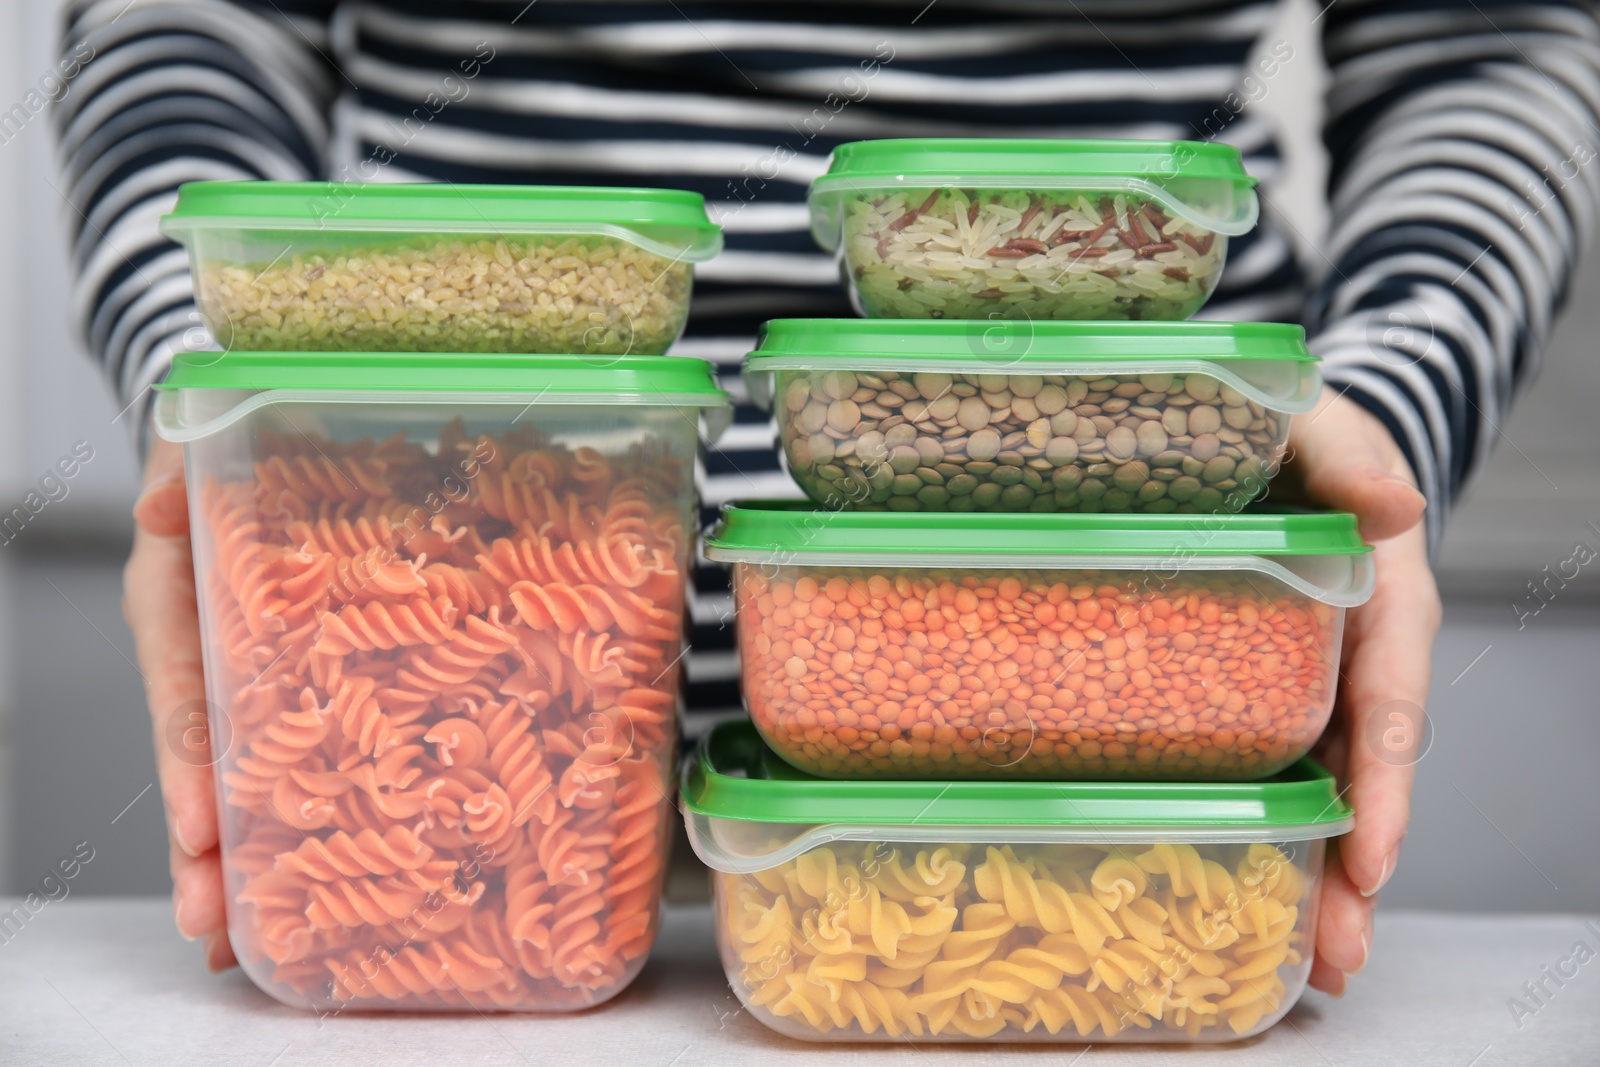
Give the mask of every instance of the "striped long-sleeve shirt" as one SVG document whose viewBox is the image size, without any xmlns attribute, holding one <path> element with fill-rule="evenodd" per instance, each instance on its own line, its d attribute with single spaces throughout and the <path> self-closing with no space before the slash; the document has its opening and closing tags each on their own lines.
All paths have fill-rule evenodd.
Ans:
<svg viewBox="0 0 1600 1067">
<path fill-rule="evenodd" d="M 700 191 L 726 227 L 727 252 L 698 270 L 689 330 L 674 352 L 713 359 L 735 398 L 745 399 L 736 369 L 760 322 L 771 317 L 850 315 L 834 263 L 809 236 L 804 192 L 840 142 L 894 136 L 1117 136 L 1222 140 L 1240 147 L 1269 207 L 1258 231 L 1236 242 L 1207 318 L 1304 320 L 1330 382 L 1390 427 L 1429 497 L 1431 533 L 1486 454 L 1513 393 L 1530 375 L 1594 222 L 1599 181 L 1600 33 L 1591 3 L 1494 0 L 1334 0 L 1317 15 L 1331 78 L 1325 135 L 1332 154 L 1331 227 L 1322 258 L 1303 272 L 1272 203 L 1280 159 L 1273 132 L 1251 107 L 1290 66 L 1320 61 L 1277 41 L 1249 57 L 1276 12 L 1267 0 L 837 0 L 798 4 L 672 0 L 397 2 L 290 0 L 104 0 L 72 5 L 63 49 L 78 60 L 71 89 L 56 106 L 69 198 L 77 209 L 75 308 L 90 347 L 136 419 L 174 351 L 204 344 L 183 253 L 156 230 L 181 181 L 232 178 L 656 185 Z M 701 489 L 708 511 L 732 497 L 789 494 L 766 415 L 741 401 L 735 426 L 710 453 Z M 725 577 L 705 567 L 697 577 L 690 705 L 695 718 L 738 708 Z"/>
</svg>

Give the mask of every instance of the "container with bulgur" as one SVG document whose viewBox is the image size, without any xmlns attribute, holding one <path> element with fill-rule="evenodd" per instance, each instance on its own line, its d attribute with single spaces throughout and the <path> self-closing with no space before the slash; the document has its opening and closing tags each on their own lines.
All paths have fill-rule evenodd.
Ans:
<svg viewBox="0 0 1600 1067">
<path fill-rule="evenodd" d="M 1192 142 L 960 139 L 860 141 L 836 149 L 828 172 L 813 184 L 810 197 L 813 233 L 825 249 L 840 250 L 845 277 L 861 313 L 874 318 L 1187 319 L 1205 304 L 1221 276 L 1230 237 L 1249 232 L 1259 212 L 1254 180 L 1245 173 L 1237 150 L 1221 144 Z"/>
<path fill-rule="evenodd" d="M 718 253 L 722 238 L 697 194 L 667 190 L 560 187 L 250 182 L 202 182 L 183 185 L 175 211 L 163 220 L 163 232 L 188 246 L 201 317 L 219 345 L 227 349 L 297 351 L 436 351 L 661 354 L 679 337 L 687 315 L 694 265 Z"/>
<path fill-rule="evenodd" d="M 1040 511 L 1196 513 L 1235 511 L 1264 492 L 1285 451 L 1290 414 L 1310 409 L 1320 390 L 1320 375 L 1299 326 L 1270 324 L 811 319 L 769 321 L 746 365 L 752 396 L 775 407 L 782 446 L 791 474 L 811 498 L 828 508 L 885 511 Z"/>
<path fill-rule="evenodd" d="M 801 506 L 759 503 L 730 507 L 707 541 L 707 557 L 732 564 L 743 693 L 751 718 L 773 749 L 798 769 L 831 778 L 965 778 L 1249 780 L 1274 773 L 1309 752 L 1328 722 L 1334 697 L 1345 611 L 1370 597 L 1374 568 L 1351 515 L 1274 511 L 1217 516 L 1001 515 L 897 515 L 812 511 Z"/>
</svg>

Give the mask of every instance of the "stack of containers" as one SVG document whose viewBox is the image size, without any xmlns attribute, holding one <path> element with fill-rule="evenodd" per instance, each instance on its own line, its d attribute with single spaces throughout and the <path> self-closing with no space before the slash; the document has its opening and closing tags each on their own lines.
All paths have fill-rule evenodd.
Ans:
<svg viewBox="0 0 1600 1067">
<path fill-rule="evenodd" d="M 1297 326 L 1186 322 L 1215 288 L 1229 240 L 1255 223 L 1257 200 L 1235 150 L 1211 143 L 988 141 L 875 141 L 841 147 L 810 196 L 815 234 L 836 249 L 864 321 L 772 321 L 745 366 L 753 396 L 771 400 L 788 468 L 816 506 L 757 502 L 729 508 L 705 551 L 732 566 L 745 700 L 752 720 L 717 730 L 685 775 L 681 800 L 694 847 L 715 872 L 718 938 L 731 985 L 754 1015 L 778 1031 L 809 1040 L 1225 1040 L 1260 1032 L 1289 1010 L 1308 978 L 1326 840 L 1352 825 L 1332 776 L 1306 757 L 1331 714 L 1345 611 L 1371 595 L 1373 567 L 1351 516 L 1254 507 L 1283 456 L 1290 416 L 1314 405 L 1321 380 Z"/>
<path fill-rule="evenodd" d="M 725 423 L 728 405 L 706 363 L 660 355 L 683 329 L 694 263 L 716 254 L 721 238 L 696 194 L 650 190 L 260 183 L 187 184 L 164 229 L 189 247 L 201 315 L 224 351 L 179 357 L 158 398 L 157 431 L 185 448 L 230 940 L 247 974 L 280 1001 L 321 1011 L 452 1009 L 547 1011 L 587 1006 L 615 996 L 639 971 L 656 934 L 666 852 L 690 538 L 697 422 Z"/>
</svg>

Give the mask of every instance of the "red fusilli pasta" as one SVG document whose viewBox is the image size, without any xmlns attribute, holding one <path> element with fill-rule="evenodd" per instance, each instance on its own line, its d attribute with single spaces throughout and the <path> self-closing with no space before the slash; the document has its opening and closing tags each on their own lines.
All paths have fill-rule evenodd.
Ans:
<svg viewBox="0 0 1600 1067">
<path fill-rule="evenodd" d="M 220 765 L 232 940 L 256 981 L 285 1000 L 315 1006 L 545 1010 L 580 1007 L 606 999 L 635 974 L 654 938 L 663 869 L 682 624 L 690 486 L 646 444 L 612 456 L 554 446 L 531 431 L 473 438 L 458 422 L 444 428 L 434 452 L 400 438 L 346 443 L 259 431 L 250 477 L 200 486 L 198 543 L 211 634 L 211 690 L 232 731 Z"/>
</svg>

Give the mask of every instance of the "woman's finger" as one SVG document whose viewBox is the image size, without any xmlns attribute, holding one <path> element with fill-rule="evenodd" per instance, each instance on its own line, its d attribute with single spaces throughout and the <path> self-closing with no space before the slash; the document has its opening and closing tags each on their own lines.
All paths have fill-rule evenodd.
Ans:
<svg viewBox="0 0 1600 1067">
<path fill-rule="evenodd" d="M 185 854 L 196 858 L 216 846 L 217 831 L 201 647 L 180 448 L 159 441 L 147 464 L 146 489 L 135 509 L 137 524 L 134 549 L 124 572 L 124 612 L 134 637 L 151 718 L 158 771 L 172 840 Z"/>
<path fill-rule="evenodd" d="M 197 857 L 216 845 L 217 835 L 207 711 L 192 566 L 186 540 L 158 538 L 140 533 L 125 572 L 125 613 L 135 638 L 137 657 L 145 681 L 160 783 L 167 811 L 169 833 L 186 854 Z"/>
<path fill-rule="evenodd" d="M 238 965 L 227 934 L 224 930 L 205 935 L 204 948 L 208 968 L 214 972 L 220 972 Z"/>
<path fill-rule="evenodd" d="M 1341 843 L 1342 862 L 1350 881 L 1368 896 L 1376 893 L 1394 872 L 1406 828 L 1416 763 L 1425 735 L 1425 711 L 1431 674 L 1432 645 L 1440 622 L 1440 602 L 1427 560 L 1423 532 L 1418 529 L 1375 547 L 1379 579 L 1373 598 L 1351 614 L 1342 673 L 1345 679 L 1340 698 L 1345 733 L 1347 798 L 1357 813 L 1356 827 Z"/>
<path fill-rule="evenodd" d="M 174 843 L 170 848 L 169 861 L 174 888 L 173 895 L 174 919 L 180 935 L 192 941 L 225 929 L 226 919 L 220 852 L 214 849 L 197 858 L 188 856 Z"/>
<path fill-rule="evenodd" d="M 1373 936 L 1373 901 L 1363 895 L 1348 877 L 1343 862 L 1344 838 L 1330 844 L 1320 895 L 1316 932 L 1316 956 L 1310 979 L 1312 987 L 1337 995 L 1344 993 L 1347 979 L 1363 969 L 1370 955 Z"/>
<path fill-rule="evenodd" d="M 1420 522 L 1426 503 L 1404 458 L 1385 427 L 1357 405 L 1326 389 L 1317 409 L 1293 419 L 1290 438 L 1292 458 L 1286 466 L 1283 484 L 1274 483 L 1273 497 L 1295 499 L 1356 514 L 1363 537 L 1373 542 L 1389 539 L 1415 527 Z"/>
</svg>

